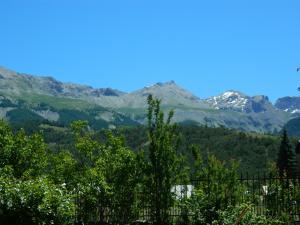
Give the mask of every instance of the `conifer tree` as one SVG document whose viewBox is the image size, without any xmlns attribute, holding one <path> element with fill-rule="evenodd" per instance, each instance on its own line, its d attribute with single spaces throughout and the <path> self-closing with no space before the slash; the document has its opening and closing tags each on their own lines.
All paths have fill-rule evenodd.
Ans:
<svg viewBox="0 0 300 225">
<path fill-rule="evenodd" d="M 288 136 L 286 128 L 285 130 L 284 128 L 281 140 L 280 148 L 278 156 L 277 165 L 278 170 L 281 177 L 285 175 L 286 175 L 289 177 L 291 177 L 295 175 L 296 174 L 297 166 L 296 157 L 295 153 L 290 145 L 289 139 Z"/>
<path fill-rule="evenodd" d="M 296 149 L 296 157 L 298 169 L 297 174 L 300 178 L 300 141 L 299 139 Z"/>
</svg>

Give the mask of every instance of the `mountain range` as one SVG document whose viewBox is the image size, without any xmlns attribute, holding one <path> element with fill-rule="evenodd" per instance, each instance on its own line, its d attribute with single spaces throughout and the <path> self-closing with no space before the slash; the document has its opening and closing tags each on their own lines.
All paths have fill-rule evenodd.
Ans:
<svg viewBox="0 0 300 225">
<path fill-rule="evenodd" d="M 246 131 L 265 132 L 275 132 L 281 130 L 287 122 L 300 116 L 300 97 L 285 97 L 278 99 L 274 105 L 269 101 L 268 97 L 263 95 L 253 96 L 248 96 L 238 91 L 230 90 L 207 99 L 202 99 L 179 86 L 173 81 L 162 83 L 157 83 L 151 86 L 142 88 L 136 91 L 129 93 L 110 88 L 94 88 L 90 86 L 70 83 L 63 83 L 51 77 L 34 76 L 13 71 L 0 66 L 0 117 L 13 123 L 33 121 L 39 121 L 55 123 L 62 125 L 68 125 L 72 120 L 81 119 L 88 120 L 95 128 L 143 124 L 146 120 L 147 98 L 149 94 L 162 100 L 162 107 L 164 111 L 175 109 L 174 121 L 185 124 L 193 124 L 213 126 L 223 126 Z"/>
</svg>

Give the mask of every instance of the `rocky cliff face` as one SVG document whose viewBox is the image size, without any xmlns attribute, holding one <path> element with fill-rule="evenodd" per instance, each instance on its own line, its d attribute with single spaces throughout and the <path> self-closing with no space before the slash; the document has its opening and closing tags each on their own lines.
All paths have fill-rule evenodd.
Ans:
<svg viewBox="0 0 300 225">
<path fill-rule="evenodd" d="M 275 108 L 276 107 L 281 110 L 283 110 L 287 112 L 289 112 L 293 114 L 297 113 L 300 114 L 300 97 L 284 97 L 279 99 L 278 99 L 275 104 Z"/>
</svg>

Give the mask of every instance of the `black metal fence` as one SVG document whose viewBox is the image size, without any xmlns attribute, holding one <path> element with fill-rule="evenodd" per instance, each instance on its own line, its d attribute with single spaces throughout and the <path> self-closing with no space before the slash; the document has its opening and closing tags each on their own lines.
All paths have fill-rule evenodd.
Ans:
<svg viewBox="0 0 300 225">
<path fill-rule="evenodd" d="M 193 217 L 193 211 L 186 208 L 183 203 L 194 197 L 199 189 L 210 203 L 213 206 L 217 209 L 224 209 L 230 205 L 239 205 L 244 203 L 248 203 L 252 205 L 252 209 L 256 214 L 274 217 L 285 214 L 296 221 L 300 221 L 300 177 L 288 178 L 282 178 L 270 175 L 262 174 L 253 175 L 245 174 L 237 178 L 233 178 L 233 183 L 228 182 L 225 186 L 226 181 L 212 179 L 208 177 L 201 179 L 192 180 L 189 185 L 174 185 L 172 190 L 174 202 L 168 213 L 171 221 L 176 221 L 185 214 L 188 217 Z M 151 211 L 149 205 L 145 199 L 144 193 L 135 193 L 135 202 L 130 202 L 124 205 L 117 205 L 112 203 L 108 204 L 103 204 L 100 200 L 97 207 L 88 212 L 83 212 L 88 221 L 95 224 L 128 224 L 134 221 L 151 221 Z M 77 208 L 77 215 L 82 214 L 81 202 L 78 198 L 76 202 Z M 80 218 L 77 218 L 77 223 L 80 224 Z M 132 215 L 126 215 L 129 211 Z M 121 222 L 115 220 L 123 220 Z"/>
<path fill-rule="evenodd" d="M 259 215 L 266 215 L 268 216 L 273 215 L 275 216 L 281 213 L 285 213 L 292 216 L 300 218 L 300 177 L 281 177 L 263 174 L 252 175 L 246 174 L 245 175 L 241 174 L 241 176 L 237 180 L 237 184 L 239 184 L 239 190 L 237 194 L 240 197 L 238 198 L 234 195 L 233 191 L 228 191 L 224 199 L 227 199 L 227 205 L 233 205 L 245 203 L 249 203 L 252 204 L 254 212 Z M 212 183 L 217 181 L 213 181 L 208 178 L 208 179 L 193 180 L 192 183 L 195 188 L 198 186 L 202 187 L 206 185 L 208 189 Z M 214 192 L 218 192 L 218 188 L 222 184 L 217 183 Z M 214 194 L 212 191 L 207 191 L 207 195 Z M 218 195 L 215 195 L 215 198 L 218 198 Z M 215 199 L 216 202 L 220 199 Z"/>
<path fill-rule="evenodd" d="M 298 220 L 300 216 L 300 177 L 280 178 L 281 177 L 267 176 L 266 174 L 260 175 L 259 174 L 256 176 L 250 176 L 248 175 L 240 177 L 239 181 L 246 187 L 247 191 L 243 196 L 245 200 L 253 204 L 253 207 L 256 213 L 262 215 L 268 215 L 275 216 L 284 213 L 293 217 Z"/>
</svg>

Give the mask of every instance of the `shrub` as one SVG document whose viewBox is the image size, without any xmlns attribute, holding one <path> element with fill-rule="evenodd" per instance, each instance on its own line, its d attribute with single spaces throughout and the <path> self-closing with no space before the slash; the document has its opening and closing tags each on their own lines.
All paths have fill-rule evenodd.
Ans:
<svg viewBox="0 0 300 225">
<path fill-rule="evenodd" d="M 41 178 L 34 180 L 24 181 L 20 181 L 9 178 L 0 177 L 0 223 L 3 225 L 20 224 L 44 225 L 53 224 L 66 225 L 73 224 L 74 218 L 74 205 L 73 196 L 67 192 L 64 186 L 58 186 L 51 184 L 46 178 Z"/>
<path fill-rule="evenodd" d="M 285 224 L 280 221 L 276 219 L 265 217 L 267 216 L 262 216 L 258 215 L 252 211 L 252 205 L 242 204 L 242 205 L 234 207 L 228 207 L 226 210 L 218 212 L 219 218 L 218 220 L 213 221 L 212 225 L 276 225 Z"/>
</svg>

